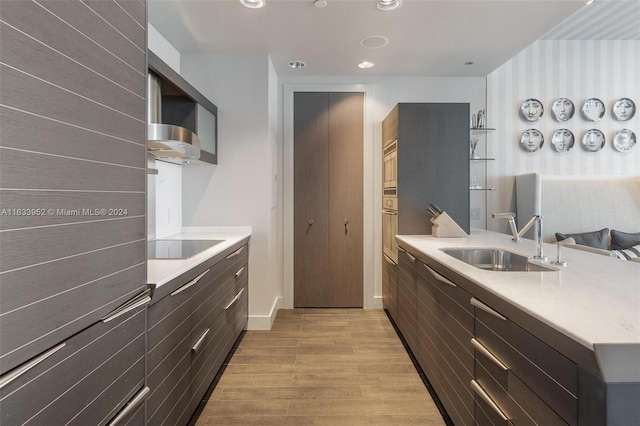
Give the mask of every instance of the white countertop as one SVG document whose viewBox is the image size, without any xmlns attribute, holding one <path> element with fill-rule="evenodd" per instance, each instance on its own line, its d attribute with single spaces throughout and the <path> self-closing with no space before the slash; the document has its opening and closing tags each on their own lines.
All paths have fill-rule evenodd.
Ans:
<svg viewBox="0 0 640 426">
<path fill-rule="evenodd" d="M 517 243 L 513 242 L 510 235 L 483 231 L 472 231 L 471 236 L 463 238 L 437 238 L 430 236 L 397 236 L 398 241 L 403 242 L 452 269 L 530 315 L 592 350 L 596 344 L 640 344 L 640 263 L 615 259 L 610 257 L 566 248 L 562 249 L 562 258 L 567 262 L 567 266 L 556 271 L 538 272 L 500 272 L 481 270 L 444 253 L 439 249 L 449 247 L 492 247 L 501 248 L 530 257 L 535 253 L 535 241 L 525 239 Z M 557 256 L 555 244 L 544 244 L 544 254 L 552 260 Z"/>
<path fill-rule="evenodd" d="M 166 237 L 160 239 L 191 240 L 222 240 L 224 241 L 201 252 L 187 259 L 149 259 L 147 262 L 147 284 L 156 284 L 156 288 L 166 283 L 182 274 L 192 268 L 239 242 L 251 235 L 251 227 L 183 227 L 182 233 Z"/>
</svg>

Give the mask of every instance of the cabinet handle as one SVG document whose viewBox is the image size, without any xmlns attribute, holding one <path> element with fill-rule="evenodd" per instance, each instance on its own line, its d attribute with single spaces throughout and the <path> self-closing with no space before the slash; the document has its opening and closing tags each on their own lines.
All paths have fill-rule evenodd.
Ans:
<svg viewBox="0 0 640 426">
<path fill-rule="evenodd" d="M 393 261 L 390 257 L 385 254 L 383 254 L 384 258 L 386 261 L 388 263 L 393 266 L 396 266 L 396 263 L 394 262 Z"/>
<path fill-rule="evenodd" d="M 416 258 L 417 257 L 415 257 L 408 252 L 406 252 L 407 256 L 409 257 L 412 262 L 415 262 Z"/>
<path fill-rule="evenodd" d="M 210 330 L 211 329 L 206 329 L 197 341 L 192 348 L 192 351 L 197 352 L 200 347 L 201 346 Z"/>
<path fill-rule="evenodd" d="M 397 250 L 404 253 L 407 253 L 406 250 L 399 246 L 397 246 Z"/>
<path fill-rule="evenodd" d="M 488 306 L 481 302 L 475 298 L 472 298 L 470 302 L 471 304 L 472 305 L 498 318 L 502 320 L 506 320 L 507 318 L 502 315 Z"/>
<path fill-rule="evenodd" d="M 225 310 L 228 310 L 240 297 L 244 290 L 244 288 L 243 287 L 236 295 L 229 303 L 225 308 Z"/>
<path fill-rule="evenodd" d="M 457 285 L 431 268 L 428 265 L 424 264 L 422 265 L 432 274 L 435 279 L 443 283 L 453 287 L 457 287 Z"/>
<path fill-rule="evenodd" d="M 226 259 L 229 259 L 240 254 L 244 248 L 244 246 L 242 247 L 226 257 Z"/>
<path fill-rule="evenodd" d="M 191 281 L 179 288 L 170 294 L 170 296 L 174 296 L 191 287 L 196 284 L 200 279 L 210 271 L 210 269 L 208 269 L 202 273 L 195 278 Z"/>
<path fill-rule="evenodd" d="M 471 386 L 475 393 L 481 397 L 500 417 L 505 422 L 509 421 L 508 417 L 504 413 L 502 410 L 491 398 L 477 382 L 476 380 L 471 380 Z"/>
<path fill-rule="evenodd" d="M 480 352 L 491 361 L 501 368 L 504 371 L 508 371 L 508 367 L 487 349 L 484 345 L 474 338 L 472 338 L 471 343 L 474 348 Z"/>
<path fill-rule="evenodd" d="M 25 364 L 14 369 L 4 375 L 0 377 L 0 390 L 6 386 L 27 372 L 61 349 L 66 345 L 66 343 L 62 343 L 38 356 Z"/>
<path fill-rule="evenodd" d="M 136 394 L 125 406 L 117 415 L 107 426 L 116 426 L 119 424 L 143 402 L 150 391 L 150 387 L 145 387 Z"/>
<path fill-rule="evenodd" d="M 110 321 L 133 310 L 150 302 L 151 301 L 150 288 L 144 292 L 130 300 L 105 316 L 100 320 L 105 323 Z"/>
<path fill-rule="evenodd" d="M 237 278 L 241 275 L 245 268 L 246 267 L 243 267 L 235 273 L 236 278 Z"/>
</svg>

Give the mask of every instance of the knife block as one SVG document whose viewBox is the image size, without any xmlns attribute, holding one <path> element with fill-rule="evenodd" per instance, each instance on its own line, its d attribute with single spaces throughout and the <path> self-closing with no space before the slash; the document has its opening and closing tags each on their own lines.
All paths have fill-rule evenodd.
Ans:
<svg viewBox="0 0 640 426">
<path fill-rule="evenodd" d="M 461 237 L 465 237 L 469 235 L 444 211 L 436 217 L 430 219 L 433 225 L 432 228 L 432 236 L 442 238 Z"/>
</svg>

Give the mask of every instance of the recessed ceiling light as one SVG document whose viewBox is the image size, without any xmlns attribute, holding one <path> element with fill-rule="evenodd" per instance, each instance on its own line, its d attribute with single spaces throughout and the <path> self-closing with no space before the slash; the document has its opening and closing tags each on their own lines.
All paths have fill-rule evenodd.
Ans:
<svg viewBox="0 0 640 426">
<path fill-rule="evenodd" d="M 588 0 L 586 3 L 586 5 L 588 5 L 592 4 L 595 0 Z"/>
<path fill-rule="evenodd" d="M 402 3 L 402 0 L 379 0 L 377 4 L 377 8 L 382 11 L 390 11 L 396 9 L 400 7 Z"/>
<path fill-rule="evenodd" d="M 240 0 L 240 3 L 245 7 L 254 9 L 261 8 L 265 6 L 265 0 Z"/>
<path fill-rule="evenodd" d="M 314 6 L 317 8 L 323 8 L 327 6 L 328 4 L 329 3 L 325 0 L 315 0 L 314 2 Z"/>
<path fill-rule="evenodd" d="M 358 64 L 358 67 L 362 69 L 371 68 L 376 65 L 374 63 L 366 61 L 362 62 L 363 63 Z"/>
<path fill-rule="evenodd" d="M 292 68 L 296 69 L 305 67 L 306 65 L 304 62 L 300 61 L 290 61 L 288 65 Z"/>
<path fill-rule="evenodd" d="M 360 43 L 363 47 L 371 49 L 375 49 L 385 47 L 389 42 L 389 38 L 382 36 L 371 36 L 363 39 Z"/>
</svg>

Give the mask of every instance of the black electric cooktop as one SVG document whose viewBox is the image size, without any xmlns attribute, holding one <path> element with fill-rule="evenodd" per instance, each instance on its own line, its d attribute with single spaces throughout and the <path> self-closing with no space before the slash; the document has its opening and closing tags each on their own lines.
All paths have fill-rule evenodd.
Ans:
<svg viewBox="0 0 640 426">
<path fill-rule="evenodd" d="M 225 240 L 163 240 L 161 239 L 148 242 L 148 246 L 147 255 L 148 259 L 186 259 L 193 256 L 198 253 L 224 241 Z"/>
</svg>

